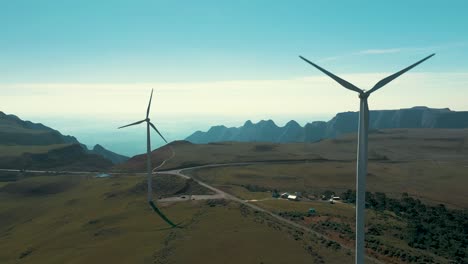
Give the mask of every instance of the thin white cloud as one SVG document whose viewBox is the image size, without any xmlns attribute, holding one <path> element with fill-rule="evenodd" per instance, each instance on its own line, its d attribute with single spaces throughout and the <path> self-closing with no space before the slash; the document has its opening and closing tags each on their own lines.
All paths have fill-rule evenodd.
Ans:
<svg viewBox="0 0 468 264">
<path fill-rule="evenodd" d="M 390 54 L 403 52 L 406 49 L 400 48 L 392 48 L 390 49 L 373 49 L 363 50 L 346 54 L 336 56 L 326 57 L 318 60 L 319 63 L 324 62 L 330 61 L 334 61 L 350 57 L 359 56 L 369 55 L 373 55 Z"/>
<path fill-rule="evenodd" d="M 398 53 L 402 52 L 403 49 L 399 48 L 394 48 L 390 49 L 373 49 L 365 50 L 355 53 L 358 54 L 385 54 Z"/>
<path fill-rule="evenodd" d="M 453 43 L 448 43 L 439 45 L 423 47 L 388 48 L 386 49 L 370 49 L 353 52 L 336 56 L 332 56 L 323 58 L 318 60 L 319 63 L 324 62 L 330 61 L 334 61 L 351 57 L 357 56 L 376 55 L 389 54 L 393 54 L 407 52 L 427 53 L 428 52 L 432 53 L 433 52 L 438 52 L 449 49 L 462 48 L 468 46 L 468 42 L 455 42 Z"/>
</svg>

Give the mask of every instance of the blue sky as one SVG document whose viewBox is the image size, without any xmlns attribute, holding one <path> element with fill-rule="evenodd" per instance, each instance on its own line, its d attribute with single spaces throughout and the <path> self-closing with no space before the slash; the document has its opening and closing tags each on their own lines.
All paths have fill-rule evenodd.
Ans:
<svg viewBox="0 0 468 264">
<path fill-rule="evenodd" d="M 468 2 L 463 1 L 239 1 L 35 1 L 1 1 L 0 16 L 0 57 L 0 82 L 74 82 L 165 82 L 291 78 L 317 73 L 298 62 L 297 55 L 301 54 L 315 61 L 326 60 L 322 63 L 338 72 L 350 73 L 373 71 L 393 71 L 431 52 L 441 54 L 418 71 L 468 71 L 468 33 L 466 35 Z"/>
<path fill-rule="evenodd" d="M 274 119 L 281 125 L 291 118 L 303 124 L 308 121 L 329 119 L 337 112 L 358 110 L 356 95 L 344 89 L 298 58 L 302 55 L 364 89 L 371 87 L 380 79 L 432 53 L 438 54 L 377 92 L 370 101 L 370 109 L 391 109 L 423 105 L 434 107 L 449 107 L 455 110 L 468 110 L 468 15 L 468 1 L 210 1 L 100 1 L 0 0 L 0 110 L 24 118 L 51 124 L 56 128 L 78 136 L 86 134 L 79 128 L 87 128 L 86 137 L 94 129 L 102 131 L 114 129 L 115 124 L 139 119 L 144 111 L 150 89 L 156 90 L 154 116 L 162 120 L 161 129 L 173 134 L 172 139 L 182 138 L 197 129 L 205 130 L 221 122 L 231 125 L 240 125 L 246 120 Z M 190 119 L 190 125 L 175 121 Z"/>
</svg>

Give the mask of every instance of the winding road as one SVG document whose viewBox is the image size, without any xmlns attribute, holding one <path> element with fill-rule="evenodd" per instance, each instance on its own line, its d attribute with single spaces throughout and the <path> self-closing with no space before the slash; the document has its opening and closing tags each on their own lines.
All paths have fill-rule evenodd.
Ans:
<svg viewBox="0 0 468 264">
<path fill-rule="evenodd" d="M 261 161 L 259 162 L 247 162 L 233 163 L 211 164 L 164 171 L 157 171 L 153 168 L 153 173 L 173 175 L 187 179 L 191 179 L 200 185 L 216 193 L 213 195 L 199 195 L 185 196 L 185 198 L 179 197 L 171 197 L 163 199 L 159 199 L 158 202 L 174 202 L 187 201 L 190 199 L 198 200 L 217 199 L 226 199 L 231 200 L 246 206 L 256 211 L 262 212 L 277 220 L 295 228 L 328 240 L 334 241 L 334 240 L 322 234 L 307 227 L 282 217 L 274 213 L 256 205 L 247 200 L 244 200 L 223 191 L 206 183 L 192 177 L 183 172 L 197 169 L 228 166 L 240 166 L 267 163 L 269 164 L 274 163 L 290 163 L 305 162 L 303 161 Z M 97 174 L 97 172 L 57 171 L 24 170 L 10 169 L 0 169 L 0 171 L 9 172 L 47 173 L 76 174 Z M 374 263 L 383 263 L 380 261 L 367 255 L 366 258 Z M 354 248 L 352 248 L 336 241 L 344 248 L 354 252 Z M 163 163 L 155 168 L 159 168 L 163 166 L 167 160 L 166 159 Z M 130 174 L 128 173 L 110 173 L 113 174 Z M 133 174 L 146 174 L 144 173 L 130 173 Z M 172 159 L 175 156 L 173 151 Z"/>
<path fill-rule="evenodd" d="M 212 186 L 199 180 L 193 178 L 182 172 L 185 171 L 203 168 L 215 167 L 230 166 L 234 166 L 254 164 L 256 163 L 230 163 L 226 164 L 217 164 L 205 165 L 181 169 L 164 171 L 160 171 L 157 173 L 163 174 L 167 174 L 181 177 L 187 179 L 191 179 L 203 186 L 217 193 L 211 197 L 218 199 L 228 199 L 239 203 L 249 207 L 256 211 L 262 212 L 270 216 L 279 221 L 303 231 L 310 233 L 328 240 L 334 241 L 334 240 L 322 234 L 307 227 L 282 217 L 274 213 L 256 205 L 246 200 L 241 199 Z M 370 260 L 374 263 L 383 263 L 378 260 L 367 255 L 366 254 L 366 259 Z M 336 241 L 344 248 L 354 252 L 354 248 L 350 247 Z M 164 200 L 158 200 L 161 202 Z"/>
</svg>

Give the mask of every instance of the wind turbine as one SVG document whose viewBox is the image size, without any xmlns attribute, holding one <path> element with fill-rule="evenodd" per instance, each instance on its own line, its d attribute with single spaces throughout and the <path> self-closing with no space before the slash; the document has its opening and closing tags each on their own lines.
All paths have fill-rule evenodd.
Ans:
<svg viewBox="0 0 468 264">
<path fill-rule="evenodd" d="M 177 227 L 177 225 L 170 221 L 157 207 L 153 202 L 152 191 L 152 176 L 151 153 L 151 139 L 150 135 L 151 129 L 149 128 L 153 128 L 166 143 L 168 143 L 164 136 L 160 133 L 156 127 L 150 120 L 149 116 L 151 105 L 153 93 L 153 89 L 152 89 L 150 98 L 146 114 L 146 118 L 140 121 L 135 122 L 118 128 L 119 129 L 140 124 L 146 121 L 147 129 L 147 189 L 148 187 L 147 194 L 147 200 L 150 205 L 157 214 L 166 222 L 173 227 Z"/>
<path fill-rule="evenodd" d="M 359 119 L 358 138 L 357 159 L 356 200 L 356 234 L 355 263 L 359 264 L 364 263 L 364 242 L 365 232 L 364 228 L 365 208 L 365 194 L 367 170 L 368 150 L 368 140 L 369 110 L 367 100 L 371 93 L 379 89 L 406 72 L 435 55 L 436 54 L 432 54 L 406 68 L 379 81 L 368 91 L 361 89 L 343 79 L 324 69 L 303 57 L 299 56 L 302 59 L 333 79 L 345 88 L 359 93 L 360 103 Z"/>
</svg>

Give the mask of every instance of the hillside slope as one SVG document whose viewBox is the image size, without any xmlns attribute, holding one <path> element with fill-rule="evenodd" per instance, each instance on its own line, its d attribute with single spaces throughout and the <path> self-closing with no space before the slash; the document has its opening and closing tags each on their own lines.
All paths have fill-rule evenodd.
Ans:
<svg viewBox="0 0 468 264">
<path fill-rule="evenodd" d="M 14 115 L 8 115 L 0 111 L 0 157 L 17 157 L 27 153 L 36 154 L 41 153 L 45 153 L 52 150 L 62 148 L 74 144 L 79 144 L 86 153 L 100 156 L 111 161 L 115 164 L 126 161 L 128 157 L 115 153 L 106 149 L 100 145 L 96 145 L 93 149 L 89 150 L 86 145 L 80 143 L 75 137 L 63 135 L 58 131 L 39 123 L 35 123 L 28 121 L 24 121 Z"/>
<path fill-rule="evenodd" d="M 11 169 L 40 170 L 56 170 L 79 171 L 97 171 L 106 170 L 113 166 L 113 163 L 109 160 L 101 156 L 94 154 L 90 154 L 86 151 L 78 144 L 72 144 L 64 147 L 53 149 L 45 153 L 24 153 L 19 156 L 9 157 L 4 157 L 0 158 L 0 168 Z"/>
<path fill-rule="evenodd" d="M 356 160 L 356 134 L 349 134 L 333 139 L 328 139 L 313 143 L 265 143 L 243 142 L 224 142 L 204 144 L 195 144 L 185 141 L 173 142 L 152 152 L 152 162 L 155 167 L 167 160 L 161 169 L 165 169 L 194 166 L 207 164 L 261 161 L 292 161 L 311 160 L 322 161 L 331 160 L 352 161 Z M 466 162 L 468 158 L 468 129 L 386 129 L 372 131 L 369 136 L 369 159 L 400 162 L 415 160 L 435 160 L 457 162 Z M 133 171 L 144 171 L 146 155 L 138 155 L 115 167 L 116 170 Z M 172 154 L 171 147 L 176 154 L 171 158 Z"/>
<path fill-rule="evenodd" d="M 145 189 L 138 187 L 145 183 L 145 179 L 134 175 L 105 178 L 92 178 L 84 176 L 46 176 L 26 178 L 0 189 L 0 263 L 32 263 L 36 264 L 75 263 L 230 263 L 348 263 L 353 260 L 347 249 L 335 249 L 325 244 L 326 240 L 298 231 L 277 221 L 266 215 L 250 210 L 235 203 L 222 200 L 214 201 L 194 201 L 170 204 L 161 204 L 162 210 L 174 221 L 182 224 L 184 228 L 170 229 L 151 209 L 146 202 Z M 154 177 L 157 187 L 161 176 Z"/>
<path fill-rule="evenodd" d="M 93 147 L 93 149 L 89 151 L 93 154 L 99 155 L 111 161 L 113 162 L 111 163 L 117 164 L 122 163 L 129 159 L 127 156 L 124 156 L 113 152 L 108 150 L 101 146 L 101 145 L 98 144 Z"/>
<path fill-rule="evenodd" d="M 58 131 L 38 123 L 33 123 L 29 121 L 24 121 L 14 115 L 8 115 L 0 111 L 0 145 L 41 145 L 64 144 L 70 144 L 79 143 L 75 137 L 63 135 Z"/>
</svg>

